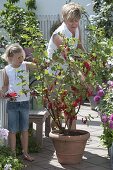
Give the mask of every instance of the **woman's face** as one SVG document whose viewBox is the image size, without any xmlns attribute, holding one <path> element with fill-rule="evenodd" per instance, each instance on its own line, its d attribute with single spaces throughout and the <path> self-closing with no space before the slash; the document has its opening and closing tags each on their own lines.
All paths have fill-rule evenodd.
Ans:
<svg viewBox="0 0 113 170">
<path fill-rule="evenodd" d="M 78 20 L 73 20 L 75 19 L 72 20 L 68 19 L 70 20 L 66 20 L 64 21 L 67 27 L 72 34 L 74 34 L 77 27 L 78 27 L 80 19 Z"/>
</svg>

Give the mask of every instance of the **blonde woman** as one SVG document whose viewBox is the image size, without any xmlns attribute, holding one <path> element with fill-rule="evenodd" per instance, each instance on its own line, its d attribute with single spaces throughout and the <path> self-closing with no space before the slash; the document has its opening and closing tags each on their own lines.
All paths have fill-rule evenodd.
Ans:
<svg viewBox="0 0 113 170">
<path fill-rule="evenodd" d="M 74 37 L 79 40 L 77 42 L 76 40 L 75 46 L 74 44 L 75 48 L 79 48 L 83 50 L 84 52 L 85 50 L 81 42 L 81 38 L 79 22 L 81 17 L 81 7 L 80 5 L 73 2 L 69 2 L 71 3 L 65 4 L 62 8 L 62 17 L 63 21 L 61 25 L 54 31 L 51 37 L 49 42 L 47 52 L 48 52 L 48 56 L 51 60 L 53 54 L 59 46 L 63 43 L 63 39 L 59 34 L 59 33 L 64 34 L 62 35 L 68 38 Z"/>
</svg>

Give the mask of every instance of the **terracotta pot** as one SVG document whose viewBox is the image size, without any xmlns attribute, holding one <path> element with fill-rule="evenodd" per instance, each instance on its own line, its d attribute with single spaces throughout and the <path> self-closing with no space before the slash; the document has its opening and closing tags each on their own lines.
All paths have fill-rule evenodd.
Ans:
<svg viewBox="0 0 113 170">
<path fill-rule="evenodd" d="M 82 159 L 83 154 L 84 152 L 85 146 L 87 141 L 90 136 L 90 133 L 86 131 L 82 130 L 73 130 L 72 132 L 76 134 L 73 136 L 64 136 L 63 134 L 59 134 L 58 131 L 54 131 L 50 132 L 50 134 L 49 135 L 53 142 L 56 151 L 57 159 L 58 157 L 58 162 L 62 164 L 74 164 L 79 163 Z"/>
</svg>

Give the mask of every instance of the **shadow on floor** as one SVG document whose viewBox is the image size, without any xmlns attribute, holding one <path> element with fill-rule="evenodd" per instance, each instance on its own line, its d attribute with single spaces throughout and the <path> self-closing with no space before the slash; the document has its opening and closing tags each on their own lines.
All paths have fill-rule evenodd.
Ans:
<svg viewBox="0 0 113 170">
<path fill-rule="evenodd" d="M 81 169 L 87 170 L 85 169 L 92 170 L 89 168 L 93 167 L 93 169 L 98 170 L 96 169 L 106 170 L 110 170 L 110 159 L 103 156 L 100 156 L 96 154 L 94 154 L 88 151 L 86 151 L 85 150 L 83 159 L 79 164 L 71 165 L 63 165 L 58 162 L 57 159 L 52 142 L 51 141 L 49 138 L 44 138 L 44 146 L 42 150 L 38 153 L 35 153 L 31 154 L 35 159 L 35 161 L 31 162 L 24 162 L 26 166 L 23 170 L 55 170 L 59 170 L 63 169 L 68 170 L 83 170 Z M 94 149 L 94 153 L 95 151 L 97 149 Z"/>
</svg>

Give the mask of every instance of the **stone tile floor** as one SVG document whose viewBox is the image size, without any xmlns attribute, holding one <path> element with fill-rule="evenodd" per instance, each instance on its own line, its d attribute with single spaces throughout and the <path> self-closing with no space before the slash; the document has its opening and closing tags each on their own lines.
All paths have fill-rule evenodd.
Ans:
<svg viewBox="0 0 113 170">
<path fill-rule="evenodd" d="M 102 144 L 99 138 L 99 137 L 102 133 L 102 128 L 100 125 L 100 119 L 97 112 L 92 110 L 89 103 L 85 103 L 81 108 L 80 115 L 78 116 L 77 125 L 77 129 L 82 129 L 86 130 L 90 132 L 90 138 L 87 143 L 84 154 L 83 159 L 79 164 L 73 165 L 61 165 L 57 160 L 54 148 L 52 143 L 50 139 L 46 137 L 44 137 L 44 141 L 42 150 L 38 153 L 31 154 L 35 159 L 35 161 L 31 162 L 24 161 L 26 162 L 24 162 L 26 166 L 27 167 L 22 170 L 63 170 L 61 169 L 68 170 L 110 170 L 110 160 L 108 156 L 108 152 L 107 149 L 102 146 Z M 95 118 L 90 121 L 88 126 L 83 124 L 81 120 L 82 116 L 87 114 L 91 114 Z"/>
</svg>

